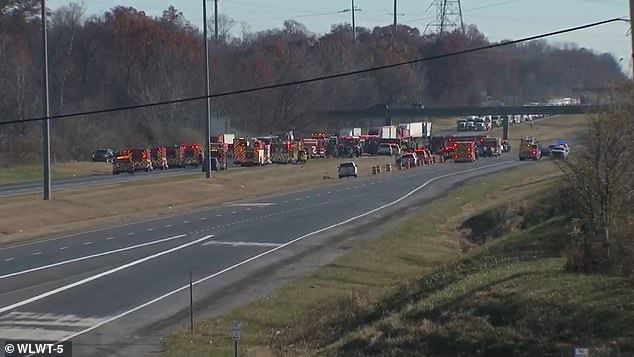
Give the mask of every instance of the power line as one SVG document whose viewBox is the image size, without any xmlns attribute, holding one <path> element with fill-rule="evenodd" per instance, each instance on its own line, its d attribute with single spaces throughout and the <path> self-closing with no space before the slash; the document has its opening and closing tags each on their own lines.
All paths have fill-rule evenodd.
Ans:
<svg viewBox="0 0 634 357">
<path fill-rule="evenodd" d="M 265 90 L 310 83 L 368 73 L 418 63 L 425 62 L 457 56 L 500 47 L 507 46 L 562 34 L 590 28 L 610 23 L 627 20 L 619 17 L 595 22 L 573 27 L 532 36 L 500 43 L 492 44 L 444 54 L 421 58 L 396 63 L 340 73 L 306 79 L 280 83 L 245 89 L 222 92 L 205 96 L 190 97 L 180 99 L 119 107 L 80 112 L 56 115 L 48 117 L 38 117 L 0 122 L 0 125 L 7 125 L 40 121 L 48 119 L 60 119 L 81 116 L 96 115 L 121 111 L 189 102 L 201 100 L 209 98 L 217 98 L 249 93 Z"/>
</svg>

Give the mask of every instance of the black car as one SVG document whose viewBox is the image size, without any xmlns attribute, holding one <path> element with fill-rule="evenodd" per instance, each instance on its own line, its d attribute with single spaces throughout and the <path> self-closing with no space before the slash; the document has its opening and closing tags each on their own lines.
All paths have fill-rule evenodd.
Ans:
<svg viewBox="0 0 634 357">
<path fill-rule="evenodd" d="M 114 157 L 114 151 L 113 149 L 105 148 L 101 148 L 92 153 L 92 161 L 95 162 L 112 162 L 112 161 Z"/>
<path fill-rule="evenodd" d="M 550 145 L 547 147 L 542 148 L 541 153 L 542 156 L 550 156 L 551 154 L 552 149 L 558 145 Z"/>
</svg>

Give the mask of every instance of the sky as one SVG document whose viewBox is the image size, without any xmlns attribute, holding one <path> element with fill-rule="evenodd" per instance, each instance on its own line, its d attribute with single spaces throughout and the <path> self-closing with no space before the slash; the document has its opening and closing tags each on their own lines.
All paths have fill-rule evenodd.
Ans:
<svg viewBox="0 0 634 357">
<path fill-rule="evenodd" d="M 511 40 L 616 17 L 629 18 L 628 0 L 461 0 L 464 23 L 475 25 L 490 41 Z M 329 31 L 332 24 L 351 23 L 351 12 L 337 13 L 352 6 L 350 0 L 218 0 L 219 12 L 237 21 L 233 31 L 239 33 L 243 27 L 239 24 L 245 23 L 252 32 L 281 27 L 285 20 L 292 19 L 304 24 L 312 33 L 321 34 Z M 631 45 L 628 22 L 617 22 L 546 39 L 553 43 L 575 43 L 580 47 L 589 48 L 601 53 L 608 52 L 621 62 L 623 69 L 626 73 L 631 73 Z M 160 16 L 163 10 L 172 5 L 182 12 L 187 20 L 200 29 L 202 21 L 202 0 L 84 0 L 87 15 L 100 15 L 117 5 L 130 6 L 154 16 Z M 419 28 L 422 33 L 429 24 L 435 22 L 436 7 L 432 6 L 433 0 L 397 0 L 397 22 Z M 355 25 L 369 28 L 393 23 L 393 0 L 353 0 L 360 11 L 355 12 Z M 48 6 L 54 9 L 69 2 L 69 0 L 48 0 Z M 207 2 L 207 17 L 213 17 L 213 0 Z"/>
</svg>

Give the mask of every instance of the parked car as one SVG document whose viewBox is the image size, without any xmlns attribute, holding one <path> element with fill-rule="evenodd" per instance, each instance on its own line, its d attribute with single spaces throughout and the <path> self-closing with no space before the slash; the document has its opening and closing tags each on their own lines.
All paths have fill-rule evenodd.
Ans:
<svg viewBox="0 0 634 357">
<path fill-rule="evenodd" d="M 382 155 L 391 156 L 393 153 L 392 146 L 389 144 L 380 144 L 377 151 L 377 155 Z"/>
<path fill-rule="evenodd" d="M 389 144 L 391 148 L 392 155 L 401 155 L 401 149 L 398 145 L 394 144 Z"/>
<path fill-rule="evenodd" d="M 344 162 L 338 166 L 338 173 L 339 179 L 351 176 L 358 177 L 358 168 L 355 162 Z"/>
<path fill-rule="evenodd" d="M 92 161 L 95 162 L 112 162 L 112 161 L 114 157 L 114 150 L 109 148 L 100 148 L 98 149 L 92 153 Z"/>
</svg>

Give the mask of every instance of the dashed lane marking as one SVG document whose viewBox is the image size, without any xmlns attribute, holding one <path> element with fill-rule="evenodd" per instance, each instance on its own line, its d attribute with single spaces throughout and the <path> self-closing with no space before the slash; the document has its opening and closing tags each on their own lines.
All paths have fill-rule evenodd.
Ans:
<svg viewBox="0 0 634 357">
<path fill-rule="evenodd" d="M 40 255 L 43 253 L 41 252 L 35 252 L 31 254 L 35 255 Z"/>
<path fill-rule="evenodd" d="M 4 307 L 0 308 L 0 314 L 10 311 L 22 306 L 38 301 L 76 287 L 115 273 L 143 263 L 150 260 L 160 257 L 202 242 L 214 236 L 213 235 L 209 235 L 164 251 L 159 252 L 111 269 L 100 273 L 60 287 L 29 298 Z"/>
<path fill-rule="evenodd" d="M 5 262 L 7 262 L 15 260 L 15 258 L 12 257 L 4 259 Z"/>
<path fill-rule="evenodd" d="M 0 276 L 0 280 L 3 279 L 15 276 L 22 275 L 33 272 L 47 269 L 67 264 L 95 258 L 103 256 L 117 253 L 138 248 L 156 244 L 166 242 L 172 240 L 181 238 L 187 235 L 178 235 L 172 237 L 166 238 L 122 248 L 117 249 L 104 252 L 81 257 L 76 258 L 55 263 L 37 267 L 29 269 Z M 66 247 L 63 247 L 59 249 L 61 250 L 62 248 L 66 249 Z"/>
<path fill-rule="evenodd" d="M 86 241 L 88 242 L 85 242 L 82 244 L 86 245 L 90 245 L 93 243 L 90 241 Z"/>
</svg>

